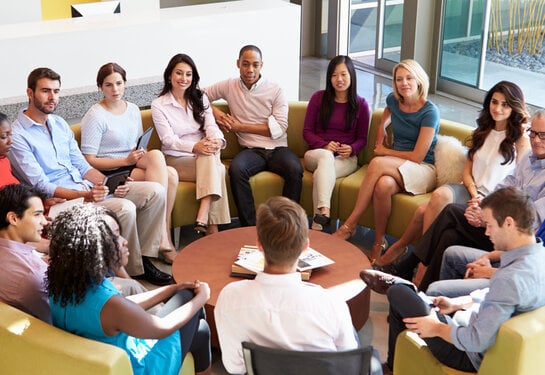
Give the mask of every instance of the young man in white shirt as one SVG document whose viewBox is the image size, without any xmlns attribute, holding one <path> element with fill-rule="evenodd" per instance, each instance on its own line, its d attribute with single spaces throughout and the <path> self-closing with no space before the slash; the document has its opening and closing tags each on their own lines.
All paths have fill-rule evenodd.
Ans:
<svg viewBox="0 0 545 375">
<path fill-rule="evenodd" d="M 314 284 L 302 282 L 300 274 L 296 271 L 299 255 L 309 246 L 308 233 L 308 221 L 305 212 L 300 205 L 284 197 L 272 197 L 257 209 L 257 245 L 264 254 L 265 259 L 264 272 L 258 274 L 254 280 L 244 280 L 229 284 L 220 293 L 215 310 L 215 318 L 222 354 L 222 362 L 229 373 L 239 374 L 246 372 L 242 353 L 241 342 L 246 341 L 269 347 L 303 351 L 330 351 L 355 349 L 358 345 L 347 304 L 328 291 Z"/>
</svg>

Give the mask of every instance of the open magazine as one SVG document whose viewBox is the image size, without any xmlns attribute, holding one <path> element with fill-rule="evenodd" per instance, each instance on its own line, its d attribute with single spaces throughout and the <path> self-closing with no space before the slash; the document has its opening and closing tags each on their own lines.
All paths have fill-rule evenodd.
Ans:
<svg viewBox="0 0 545 375">
<path fill-rule="evenodd" d="M 232 266 L 232 274 L 237 276 L 248 277 L 255 276 L 255 273 L 263 271 L 264 267 L 264 254 L 255 246 L 243 246 L 240 250 L 236 260 L 235 261 Z M 297 269 L 301 274 L 303 280 L 307 280 L 310 278 L 311 270 L 317 268 L 329 265 L 335 262 L 312 248 L 309 248 L 302 253 L 300 257 Z"/>
</svg>

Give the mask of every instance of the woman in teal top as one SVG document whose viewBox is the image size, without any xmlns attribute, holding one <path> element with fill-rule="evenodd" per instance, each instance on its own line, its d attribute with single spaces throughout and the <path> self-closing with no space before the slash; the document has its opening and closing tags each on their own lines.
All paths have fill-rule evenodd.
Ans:
<svg viewBox="0 0 545 375">
<path fill-rule="evenodd" d="M 194 354 L 196 371 L 208 373 L 210 364 L 210 352 L 209 329 L 201 309 L 210 296 L 208 284 L 197 281 L 167 286 L 125 298 L 105 276 L 109 270 L 115 269 L 128 255 L 127 241 L 121 236 L 119 223 L 114 213 L 103 207 L 94 205 L 77 205 L 61 213 L 51 226 L 50 263 L 47 274 L 47 278 L 52 319 L 55 326 L 84 337 L 117 346 L 125 350 L 130 359 L 134 374 L 178 374 L 185 355 L 189 350 Z M 144 311 L 168 299 L 156 317 Z"/>
<path fill-rule="evenodd" d="M 403 60 L 393 68 L 393 93 L 387 97 L 385 109 L 378 129 L 374 152 L 375 156 L 371 161 L 359 190 L 358 195 L 353 211 L 335 235 L 342 238 L 347 239 L 352 235 L 360 217 L 371 203 L 373 204 L 375 238 L 372 250 L 369 256 L 372 263 L 387 246 L 384 239 L 386 227 L 391 210 L 391 197 L 398 192 L 407 192 L 413 194 L 422 194 L 435 189 L 436 177 L 433 152 L 439 127 L 439 110 L 428 98 L 429 78 L 420 65 L 415 60 Z M 386 129 L 391 120 L 393 144 L 389 147 Z"/>
</svg>

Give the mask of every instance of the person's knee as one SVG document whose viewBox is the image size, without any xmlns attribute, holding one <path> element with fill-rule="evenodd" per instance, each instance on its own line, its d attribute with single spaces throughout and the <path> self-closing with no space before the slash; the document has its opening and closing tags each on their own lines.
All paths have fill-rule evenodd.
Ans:
<svg viewBox="0 0 545 375">
<path fill-rule="evenodd" d="M 452 192 L 449 187 L 443 186 L 438 188 L 431 195 L 429 204 L 435 206 L 443 206 L 447 204 L 452 202 L 453 198 L 453 196 Z"/>
<path fill-rule="evenodd" d="M 248 169 L 245 163 L 241 161 L 237 161 L 235 157 L 230 166 L 228 171 L 230 179 L 233 181 L 249 180 L 249 174 Z"/>
<path fill-rule="evenodd" d="M 382 199 L 387 198 L 389 199 L 397 190 L 397 183 L 392 177 L 388 176 L 382 176 L 375 185 L 374 196 Z"/>
<path fill-rule="evenodd" d="M 168 181 L 169 185 L 177 186 L 177 185 L 179 181 L 179 177 L 177 172 L 176 169 L 170 166 L 167 166 L 166 168 L 168 177 Z"/>
</svg>

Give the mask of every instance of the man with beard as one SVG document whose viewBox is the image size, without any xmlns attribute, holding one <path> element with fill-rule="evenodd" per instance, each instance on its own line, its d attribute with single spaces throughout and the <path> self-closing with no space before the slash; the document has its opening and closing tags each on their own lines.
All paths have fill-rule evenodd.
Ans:
<svg viewBox="0 0 545 375">
<path fill-rule="evenodd" d="M 105 177 L 102 173 L 89 165 L 79 149 L 73 133 L 65 120 L 53 113 L 59 102 L 59 95 L 61 83 L 60 75 L 48 68 L 37 68 L 28 75 L 27 95 L 29 99 L 28 107 L 21 110 L 13 124 L 13 145 L 9 156 L 15 176 L 23 183 L 39 188 L 49 196 L 70 199 L 82 197 L 87 201 L 106 206 L 116 213 L 120 220 L 124 235 L 128 240 L 131 251 L 127 271 L 136 278 L 143 279 L 158 285 L 166 285 L 172 282 L 171 276 L 158 270 L 149 258 L 158 256 L 159 244 L 164 222 L 161 218 L 164 213 L 165 201 L 165 192 L 162 186 L 153 182 L 130 181 L 111 192 L 103 184 Z"/>
</svg>

